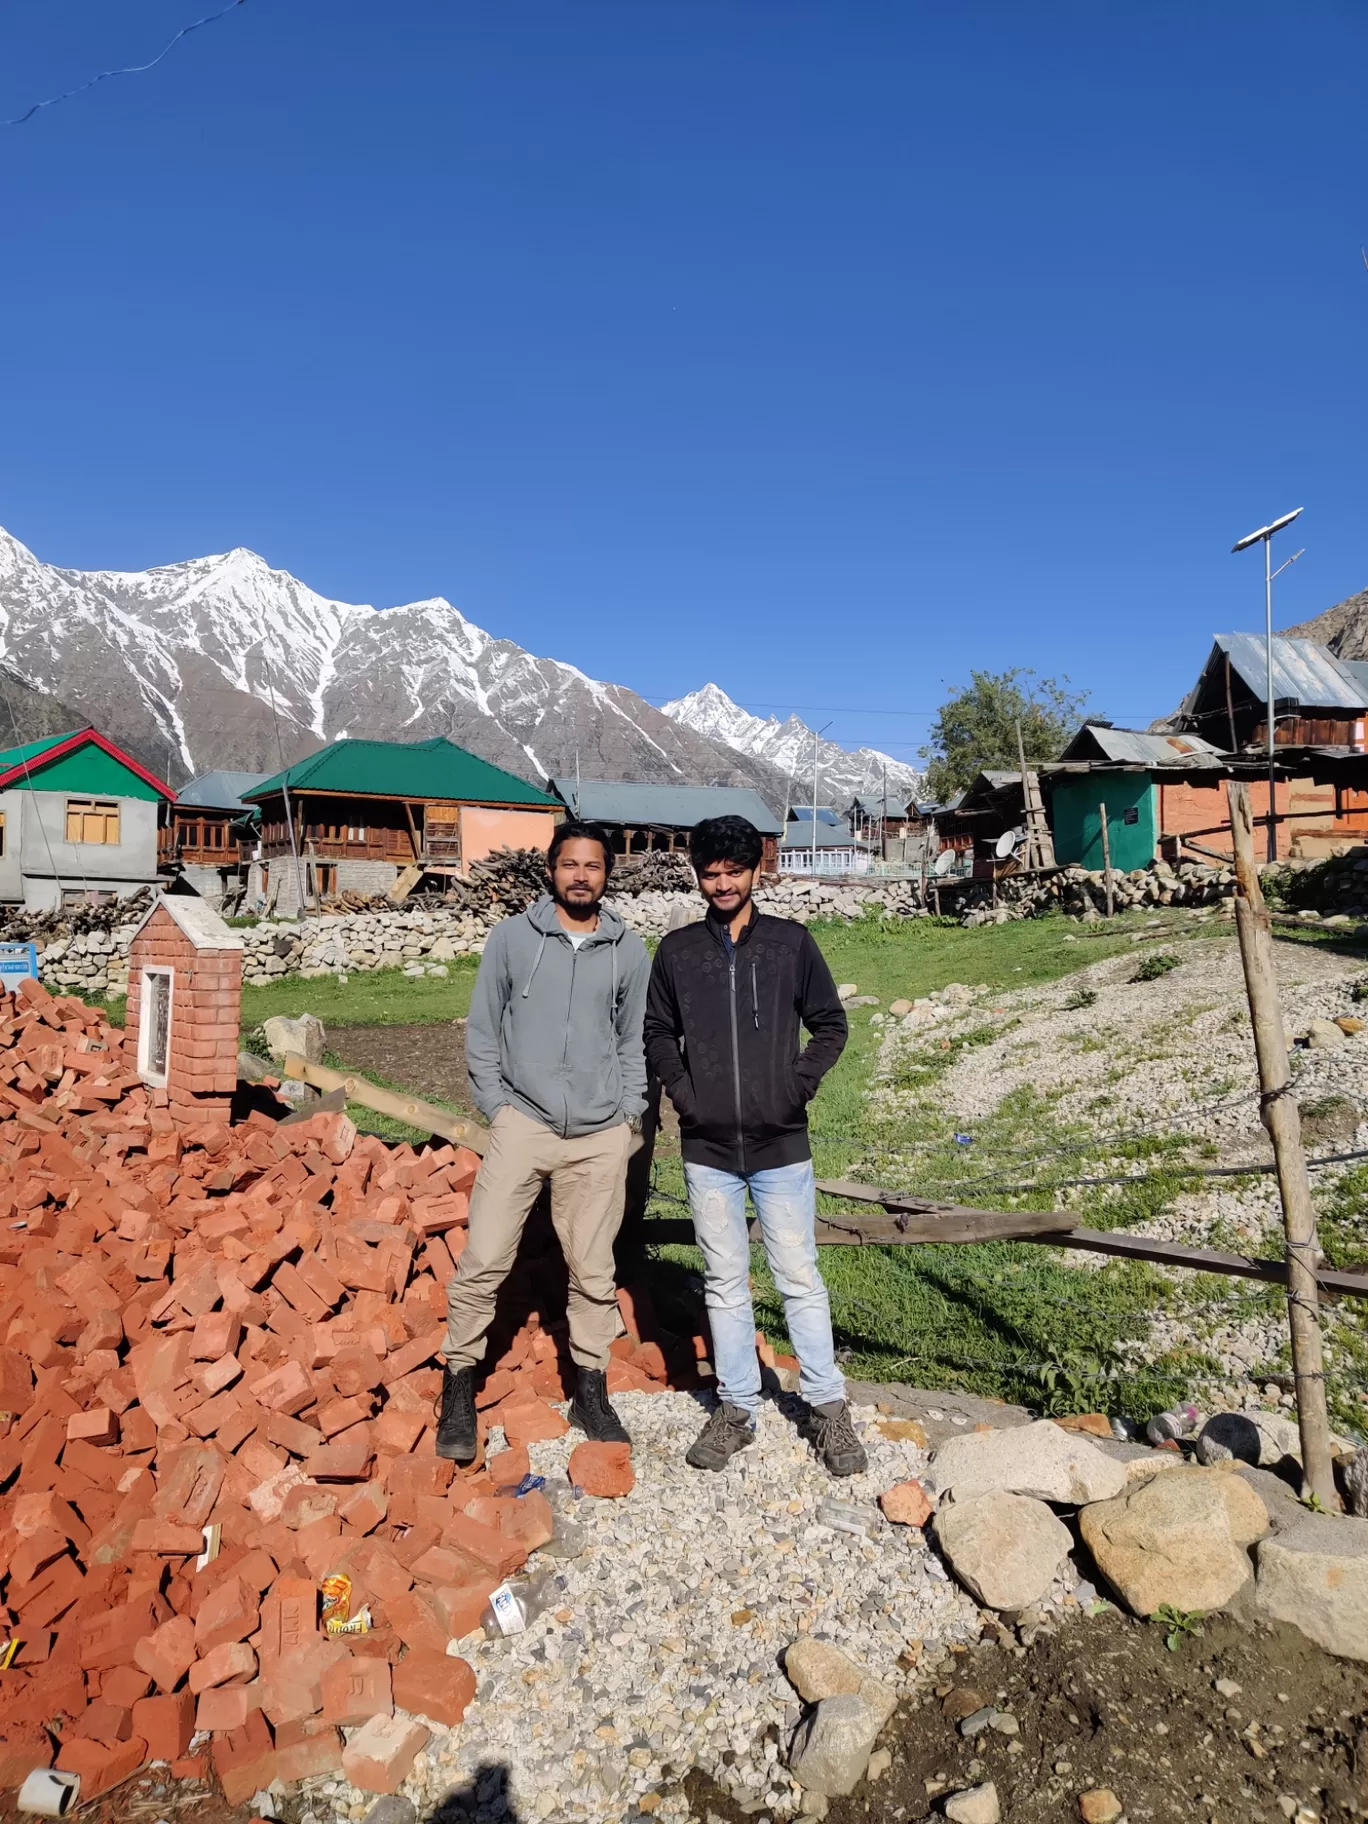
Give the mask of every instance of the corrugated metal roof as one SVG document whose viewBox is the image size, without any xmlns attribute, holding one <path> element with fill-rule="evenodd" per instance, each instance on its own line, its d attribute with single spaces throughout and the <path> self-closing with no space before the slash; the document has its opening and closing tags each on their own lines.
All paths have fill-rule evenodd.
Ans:
<svg viewBox="0 0 1368 1824">
<path fill-rule="evenodd" d="M 869 849 L 878 845 L 852 837 L 848 825 L 831 826 L 819 820 L 817 824 L 817 847 L 831 849 Z M 810 849 L 813 845 L 813 823 L 810 815 L 805 818 L 792 819 L 787 824 L 779 846 L 783 848 Z"/>
<path fill-rule="evenodd" d="M 178 803 L 192 806 L 250 812 L 258 807 L 244 802 L 242 794 L 264 783 L 271 776 L 260 772 L 224 771 L 211 771 L 192 779 L 177 793 Z"/>
<path fill-rule="evenodd" d="M 626 826 L 658 825 L 678 829 L 690 828 L 706 818 L 735 815 L 749 820 L 763 835 L 778 835 L 782 825 L 753 788 L 657 784 L 621 781 L 581 780 L 578 789 L 578 815 L 586 820 Z M 576 805 L 576 782 L 572 777 L 551 780 L 553 789 L 569 809 Z"/>
<path fill-rule="evenodd" d="M 1363 678 L 1353 676 L 1344 664 L 1316 641 L 1274 634 L 1273 639 L 1273 688 L 1275 700 L 1309 709 L 1334 709 L 1360 711 L 1368 707 L 1368 696 Z M 1264 635 L 1234 633 L 1215 635 L 1216 647 L 1228 656 L 1232 667 L 1255 696 L 1262 699 L 1266 691 L 1266 648 Z"/>
<path fill-rule="evenodd" d="M 338 740 L 243 794 L 257 802 L 280 791 L 284 779 L 292 790 L 481 803 L 552 807 L 556 801 L 526 781 L 475 756 L 442 736 L 411 744 L 350 739 Z"/>
<path fill-rule="evenodd" d="M 1165 735 L 1087 724 L 1072 739 L 1060 757 L 1061 761 L 1093 758 L 1091 750 L 1094 743 L 1102 758 L 1118 762 L 1154 766 L 1191 764 L 1204 758 L 1220 759 L 1220 750 L 1197 735 Z"/>
</svg>

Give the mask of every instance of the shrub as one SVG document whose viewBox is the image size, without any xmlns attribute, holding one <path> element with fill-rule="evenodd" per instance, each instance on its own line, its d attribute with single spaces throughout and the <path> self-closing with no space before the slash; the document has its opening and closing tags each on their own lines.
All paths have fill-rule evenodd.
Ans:
<svg viewBox="0 0 1368 1824">
<path fill-rule="evenodd" d="M 1170 953 L 1164 952 L 1153 952 L 1143 958 L 1131 980 L 1136 983 L 1156 980 L 1180 966 L 1182 959 Z"/>
</svg>

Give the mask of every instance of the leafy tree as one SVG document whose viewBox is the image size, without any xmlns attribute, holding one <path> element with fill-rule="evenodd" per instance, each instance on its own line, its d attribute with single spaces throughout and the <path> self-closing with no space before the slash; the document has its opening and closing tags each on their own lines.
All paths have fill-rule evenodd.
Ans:
<svg viewBox="0 0 1368 1824">
<path fill-rule="evenodd" d="M 1016 726 L 1019 720 L 1027 764 L 1056 760 L 1079 721 L 1088 693 L 1069 690 L 1067 679 L 1039 679 L 1031 669 L 1013 668 L 1001 672 L 971 671 L 971 682 L 948 696 L 931 728 L 922 757 L 928 761 L 928 788 L 935 799 L 942 802 L 968 786 L 977 773 L 983 770 L 1017 770 L 1019 765 Z"/>
</svg>

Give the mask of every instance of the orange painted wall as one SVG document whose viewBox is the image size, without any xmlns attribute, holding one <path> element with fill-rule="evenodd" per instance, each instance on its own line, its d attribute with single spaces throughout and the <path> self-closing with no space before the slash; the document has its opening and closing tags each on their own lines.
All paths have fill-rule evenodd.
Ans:
<svg viewBox="0 0 1368 1824">
<path fill-rule="evenodd" d="M 1344 793 L 1346 815 L 1336 819 L 1334 786 L 1314 783 L 1309 779 L 1295 779 L 1276 784 L 1275 811 L 1294 818 L 1277 826 L 1277 855 L 1281 858 L 1302 854 L 1309 856 L 1330 852 L 1327 845 L 1361 841 L 1368 827 L 1368 798 L 1362 793 Z M 1225 780 L 1212 784 L 1160 781 L 1160 828 L 1162 835 L 1194 834 L 1224 823 L 1227 831 L 1198 837 L 1204 846 L 1231 854 L 1227 789 Z M 1266 782 L 1250 781 L 1248 787 L 1255 819 L 1267 815 L 1268 789 Z M 1256 828 L 1256 847 L 1261 859 L 1264 852 L 1264 834 Z"/>
<path fill-rule="evenodd" d="M 462 861 L 465 867 L 501 848 L 532 848 L 545 850 L 550 842 L 559 816 L 552 810 L 503 810 L 484 806 L 462 805 L 460 814 Z"/>
</svg>

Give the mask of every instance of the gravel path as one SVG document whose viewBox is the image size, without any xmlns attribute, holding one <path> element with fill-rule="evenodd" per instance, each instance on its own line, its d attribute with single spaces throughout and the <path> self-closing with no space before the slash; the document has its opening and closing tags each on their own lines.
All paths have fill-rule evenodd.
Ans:
<svg viewBox="0 0 1368 1824">
<path fill-rule="evenodd" d="M 1023 1087 L 1047 1098 L 1049 1113 L 1038 1138 L 1012 1153 L 978 1149 L 964 1161 L 964 1176 L 1027 1183 L 1042 1165 L 1054 1165 L 1051 1128 L 1092 1130 L 1087 1156 L 1069 1176 L 1141 1173 L 1145 1165 L 1107 1149 L 1122 1136 L 1189 1134 L 1212 1143 L 1211 1166 L 1271 1162 L 1272 1150 L 1258 1119 L 1255 1063 L 1238 947 L 1232 935 L 1188 941 L 1181 926 L 1130 954 L 1110 957 L 1054 983 L 1011 991 L 967 990 L 888 1028 L 882 1044 L 874 1093 L 885 1115 L 913 1123 L 929 1097 L 940 1117 L 971 1133 Z M 1237 1405 L 1268 1404 L 1266 1392 L 1247 1378 L 1251 1367 L 1277 1356 L 1286 1336 L 1282 1314 L 1246 1313 L 1248 1286 L 1230 1281 L 1233 1315 L 1157 1317 L 1135 1354 L 1152 1361 L 1176 1345 L 1198 1343 L 1219 1361 L 1223 1378 L 1204 1390 L 1209 1398 Z M 1276 1182 L 1269 1176 L 1210 1181 L 1198 1192 L 1180 1195 L 1133 1231 L 1191 1244 L 1267 1254 L 1282 1222 Z M 1310 1021 L 1368 1012 L 1350 998 L 1364 965 L 1321 949 L 1280 943 L 1275 951 L 1288 1040 L 1306 1032 Z M 1294 1048 L 1291 1067 L 1302 1106 L 1332 1094 L 1346 1096 L 1368 1112 L 1368 1031 L 1330 1049 Z M 942 1040 L 1000 1024 L 1002 1036 L 961 1048 L 954 1063 L 918 1090 L 915 1061 L 933 1059 Z M 1095 1213 L 1121 1191 L 1083 1186 L 1054 1193 L 1062 1206 Z M 1140 959 L 1157 950 L 1181 957 L 1181 966 L 1150 982 L 1134 981 Z M 1361 1123 L 1355 1137 L 1308 1145 L 1312 1154 L 1368 1147 L 1368 1125 Z M 1327 1168 L 1312 1177 L 1320 1202 L 1332 1191 L 1344 1169 Z M 1070 1253 L 1066 1263 L 1084 1273 L 1103 1265 L 1102 1258 Z M 916 1182 L 916 1154 L 908 1153 L 905 1183 Z"/>
<path fill-rule="evenodd" d="M 404 1788 L 425 1818 L 447 1796 L 443 1819 L 467 1816 L 466 1804 L 448 1799 L 455 1788 L 481 1817 L 566 1820 L 568 1824 L 613 1824 L 657 1807 L 656 1792 L 699 1766 L 738 1799 L 781 1819 L 801 1809 L 780 1757 L 801 1708 L 778 1663 L 783 1648 L 804 1631 L 836 1642 L 900 1690 L 908 1682 L 897 1661 L 911 1642 L 969 1641 L 978 1635 L 978 1606 L 954 1587 L 917 1530 L 890 1526 L 874 1508 L 875 1536 L 860 1539 L 819 1523 L 820 1504 L 831 1497 L 872 1508 L 880 1491 L 925 1469 L 927 1453 L 910 1440 L 885 1436 L 874 1408 L 856 1412 L 870 1459 L 870 1473 L 838 1486 L 824 1473 L 776 1404 L 763 1407 L 757 1443 L 720 1476 L 694 1472 L 681 1460 L 705 1413 L 690 1394 L 621 1395 L 615 1403 L 633 1435 L 636 1487 L 625 1500 L 581 1500 L 575 1518 L 585 1541 L 581 1555 L 557 1561 L 538 1553 L 529 1563 L 555 1580 L 548 1609 L 521 1637 L 462 1647 L 478 1675 L 477 1697 L 460 1728 L 437 1731 Z M 300 1824 L 363 1817 L 371 1802 L 342 1781 L 313 1781 Z M 534 1470 L 563 1489 L 572 1436 L 531 1447 Z M 666 1797 L 661 1816 L 685 1816 L 683 1801 Z"/>
</svg>

